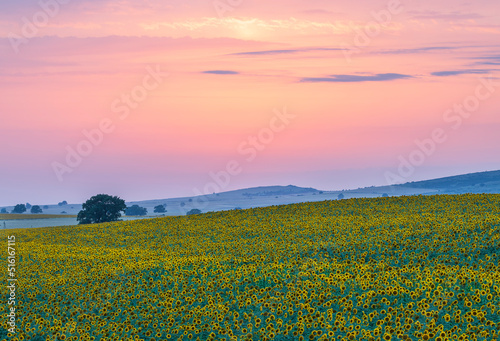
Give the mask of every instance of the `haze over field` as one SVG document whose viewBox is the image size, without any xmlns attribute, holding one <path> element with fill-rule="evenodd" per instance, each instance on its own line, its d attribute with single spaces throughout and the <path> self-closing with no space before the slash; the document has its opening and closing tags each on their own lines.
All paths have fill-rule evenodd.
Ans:
<svg viewBox="0 0 500 341">
<path fill-rule="evenodd" d="M 0 170 L 0 205 L 12 205 L 19 202 L 82 202 L 97 193 L 108 193 L 132 200 L 180 197 L 258 186 L 291 184 L 330 191 L 433 178 L 500 168 L 498 149 L 500 142 L 500 95 L 500 5 L 492 0 L 470 2 L 442 1 L 325 1 L 288 0 L 268 2 L 256 1 L 135 1 L 47 0 L 42 7 L 37 1 L 21 0 L 0 2 L 0 139 L 2 163 Z"/>
<path fill-rule="evenodd" d="M 477 193 L 500 193 L 500 171 L 491 171 L 413 182 L 391 186 L 373 186 L 351 190 L 335 191 L 324 191 L 313 188 L 303 188 L 291 185 L 285 186 L 267 186 L 242 189 L 201 196 L 169 198 L 127 202 L 127 208 L 136 205 L 148 209 L 145 216 L 122 216 L 120 220 L 131 220 L 164 216 L 183 216 L 193 209 L 199 209 L 201 213 L 293 204 L 298 203 L 345 199 L 422 195 Z M 44 214 L 0 214 L 0 227 L 11 228 L 21 228 L 55 226 L 77 225 L 76 215 L 82 210 L 82 205 L 78 203 L 60 203 L 56 205 L 42 205 Z M 156 212 L 154 208 L 160 205 L 164 206 L 166 212 Z M 5 208 L 7 212 L 12 212 L 14 206 L 1 207 Z"/>
</svg>

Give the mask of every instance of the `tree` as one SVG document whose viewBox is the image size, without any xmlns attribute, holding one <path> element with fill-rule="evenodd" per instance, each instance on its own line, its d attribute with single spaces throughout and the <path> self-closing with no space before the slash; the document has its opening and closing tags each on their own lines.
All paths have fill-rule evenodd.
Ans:
<svg viewBox="0 0 500 341">
<path fill-rule="evenodd" d="M 32 214 L 36 214 L 43 213 L 43 212 L 39 205 L 35 205 L 31 207 L 31 212 Z"/>
<path fill-rule="evenodd" d="M 7 213 L 7 209 L 6 208 L 2 208 L 0 213 L 2 213 L 6 214 Z"/>
<path fill-rule="evenodd" d="M 383 197 L 388 197 L 388 194 L 387 193 L 383 193 L 382 196 Z"/>
<path fill-rule="evenodd" d="M 63 202 L 59 202 L 58 205 L 58 206 L 62 206 L 67 205 L 67 201 L 61 201 Z"/>
<path fill-rule="evenodd" d="M 338 195 L 338 199 L 344 199 L 344 195 L 345 194 L 341 193 Z"/>
<path fill-rule="evenodd" d="M 22 214 L 22 213 L 26 212 L 26 208 L 25 204 L 17 204 L 12 211 L 12 213 Z"/>
<path fill-rule="evenodd" d="M 143 216 L 147 214 L 147 209 L 143 207 L 141 207 L 137 205 L 134 205 L 130 207 L 127 207 L 125 211 L 125 215 L 130 216 Z"/>
<path fill-rule="evenodd" d="M 191 215 L 200 214 L 202 213 L 201 210 L 197 209 L 192 209 L 185 214 L 187 215 Z"/>
<path fill-rule="evenodd" d="M 26 205 L 25 203 L 26 209 L 31 209 L 32 205 L 30 203 L 26 203 Z"/>
<path fill-rule="evenodd" d="M 112 196 L 105 194 L 98 194 L 87 200 L 82 206 L 82 210 L 78 213 L 77 218 L 79 224 L 87 224 L 109 222 L 118 220 L 121 216 L 121 212 L 127 208 L 124 200 L 116 196 Z"/>
<path fill-rule="evenodd" d="M 165 205 L 158 205 L 154 207 L 154 213 L 164 213 L 166 212 Z"/>
<path fill-rule="evenodd" d="M 48 205 L 44 205 L 43 208 L 44 209 L 48 209 L 49 208 Z"/>
</svg>

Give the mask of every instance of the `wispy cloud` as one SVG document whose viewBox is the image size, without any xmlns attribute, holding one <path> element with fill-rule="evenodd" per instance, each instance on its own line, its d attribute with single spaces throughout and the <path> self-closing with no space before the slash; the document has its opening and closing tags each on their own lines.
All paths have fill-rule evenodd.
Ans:
<svg viewBox="0 0 500 341">
<path fill-rule="evenodd" d="M 238 74 L 240 73 L 236 71 L 226 70 L 207 70 L 209 71 L 204 71 L 201 73 L 209 74 L 226 75 L 231 75 Z"/>
<path fill-rule="evenodd" d="M 315 78 L 313 77 L 303 78 L 299 81 L 304 82 L 370 82 L 389 81 L 396 80 L 400 79 L 413 78 L 413 76 L 395 73 L 385 73 L 383 74 L 378 74 L 366 76 L 354 75 L 333 75 L 326 77 L 322 77 Z"/>
<path fill-rule="evenodd" d="M 322 51 L 341 51 L 345 49 L 339 48 L 299 48 L 297 49 L 289 49 L 271 50 L 253 51 L 247 52 L 243 52 L 228 54 L 231 55 L 265 55 L 286 54 L 290 54 L 303 52 Z"/>
<path fill-rule="evenodd" d="M 500 65 L 500 55 L 495 55 L 493 56 L 485 56 L 477 58 L 473 58 L 476 59 L 482 60 L 471 64 L 474 65 Z"/>
<path fill-rule="evenodd" d="M 384 50 L 376 53 L 387 54 L 411 54 L 422 53 L 431 51 L 450 50 L 462 48 L 464 48 L 465 47 L 460 47 L 440 46 L 432 46 L 428 47 L 424 47 L 407 49 L 398 49 Z"/>
<path fill-rule="evenodd" d="M 189 20 L 173 22 L 171 21 L 165 21 L 149 22 L 141 24 L 141 27 L 147 31 L 165 28 L 173 30 L 179 30 L 194 31 L 211 29 L 236 30 L 252 30 L 264 32 L 274 32 L 278 31 L 291 32 L 296 32 L 302 35 L 306 32 L 323 33 L 335 35 L 351 34 L 353 29 L 350 25 L 350 21 L 343 20 L 329 21 L 316 21 L 300 19 L 295 18 L 266 20 L 257 18 L 223 18 L 205 17 L 197 20 Z M 393 26 L 384 26 L 382 30 L 389 31 L 399 30 L 402 28 Z M 361 23 L 356 23 L 353 25 L 361 25 Z"/>
<path fill-rule="evenodd" d="M 466 70 L 460 70 L 444 71 L 440 71 L 431 73 L 431 75 L 440 77 L 451 76 L 461 75 L 468 74 L 486 74 L 496 70 L 476 69 L 468 69 Z"/>
</svg>

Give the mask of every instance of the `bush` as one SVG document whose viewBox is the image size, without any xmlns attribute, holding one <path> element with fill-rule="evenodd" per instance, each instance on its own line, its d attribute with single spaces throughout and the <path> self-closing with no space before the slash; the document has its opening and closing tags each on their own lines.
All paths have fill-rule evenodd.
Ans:
<svg viewBox="0 0 500 341">
<path fill-rule="evenodd" d="M 34 214 L 38 214 L 43 213 L 43 212 L 39 205 L 35 205 L 31 207 L 31 213 Z"/>
<path fill-rule="evenodd" d="M 147 209 L 143 207 L 141 207 L 137 205 L 132 205 L 134 206 L 128 207 L 125 210 L 125 215 L 128 216 L 143 216 L 147 214 Z"/>
<path fill-rule="evenodd" d="M 92 197 L 85 202 L 82 206 L 82 210 L 78 214 L 77 219 L 80 224 L 85 224 L 109 222 L 118 220 L 121 216 L 121 212 L 127 208 L 124 200 L 116 196 L 112 196 L 105 194 L 99 194 Z"/>
<path fill-rule="evenodd" d="M 12 213 L 21 214 L 25 212 L 26 212 L 26 208 L 25 204 L 17 204 L 12 211 Z"/>
<path fill-rule="evenodd" d="M 187 215 L 191 215 L 200 214 L 202 213 L 201 210 L 197 209 L 192 209 L 185 214 Z"/>
<path fill-rule="evenodd" d="M 166 211 L 165 206 L 167 205 L 158 205 L 154 207 L 154 213 L 165 213 Z"/>
</svg>

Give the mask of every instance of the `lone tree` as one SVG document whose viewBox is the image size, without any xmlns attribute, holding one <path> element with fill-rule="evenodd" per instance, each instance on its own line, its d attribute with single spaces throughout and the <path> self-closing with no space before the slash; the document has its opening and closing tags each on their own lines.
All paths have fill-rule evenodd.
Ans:
<svg viewBox="0 0 500 341">
<path fill-rule="evenodd" d="M 92 197 L 82 204 L 82 210 L 78 214 L 77 219 L 80 224 L 87 224 L 117 221 L 121 216 L 121 212 L 127 208 L 124 200 L 116 196 L 112 196 L 105 194 L 99 194 Z"/>
<path fill-rule="evenodd" d="M 338 199 L 342 200 L 343 198 L 344 200 L 344 195 L 345 194 L 341 193 L 338 195 Z"/>
<path fill-rule="evenodd" d="M 17 204 L 12 211 L 12 213 L 21 214 L 25 212 L 26 212 L 26 208 L 25 204 Z"/>
<path fill-rule="evenodd" d="M 166 212 L 165 205 L 158 205 L 154 207 L 154 213 L 164 213 Z"/>
<path fill-rule="evenodd" d="M 143 216 L 147 214 L 147 209 L 143 207 L 141 207 L 137 205 L 134 205 L 130 207 L 127 207 L 125 211 L 125 215 L 130 216 Z"/>
<path fill-rule="evenodd" d="M 43 212 L 39 205 L 35 205 L 31 207 L 31 213 L 34 214 L 38 214 L 43 213 Z"/>
<path fill-rule="evenodd" d="M 202 213 L 201 210 L 197 209 L 192 209 L 185 214 L 187 215 L 191 215 L 200 214 Z"/>
<path fill-rule="evenodd" d="M 382 196 L 383 197 L 388 197 L 388 194 L 387 193 L 383 193 Z"/>
</svg>

